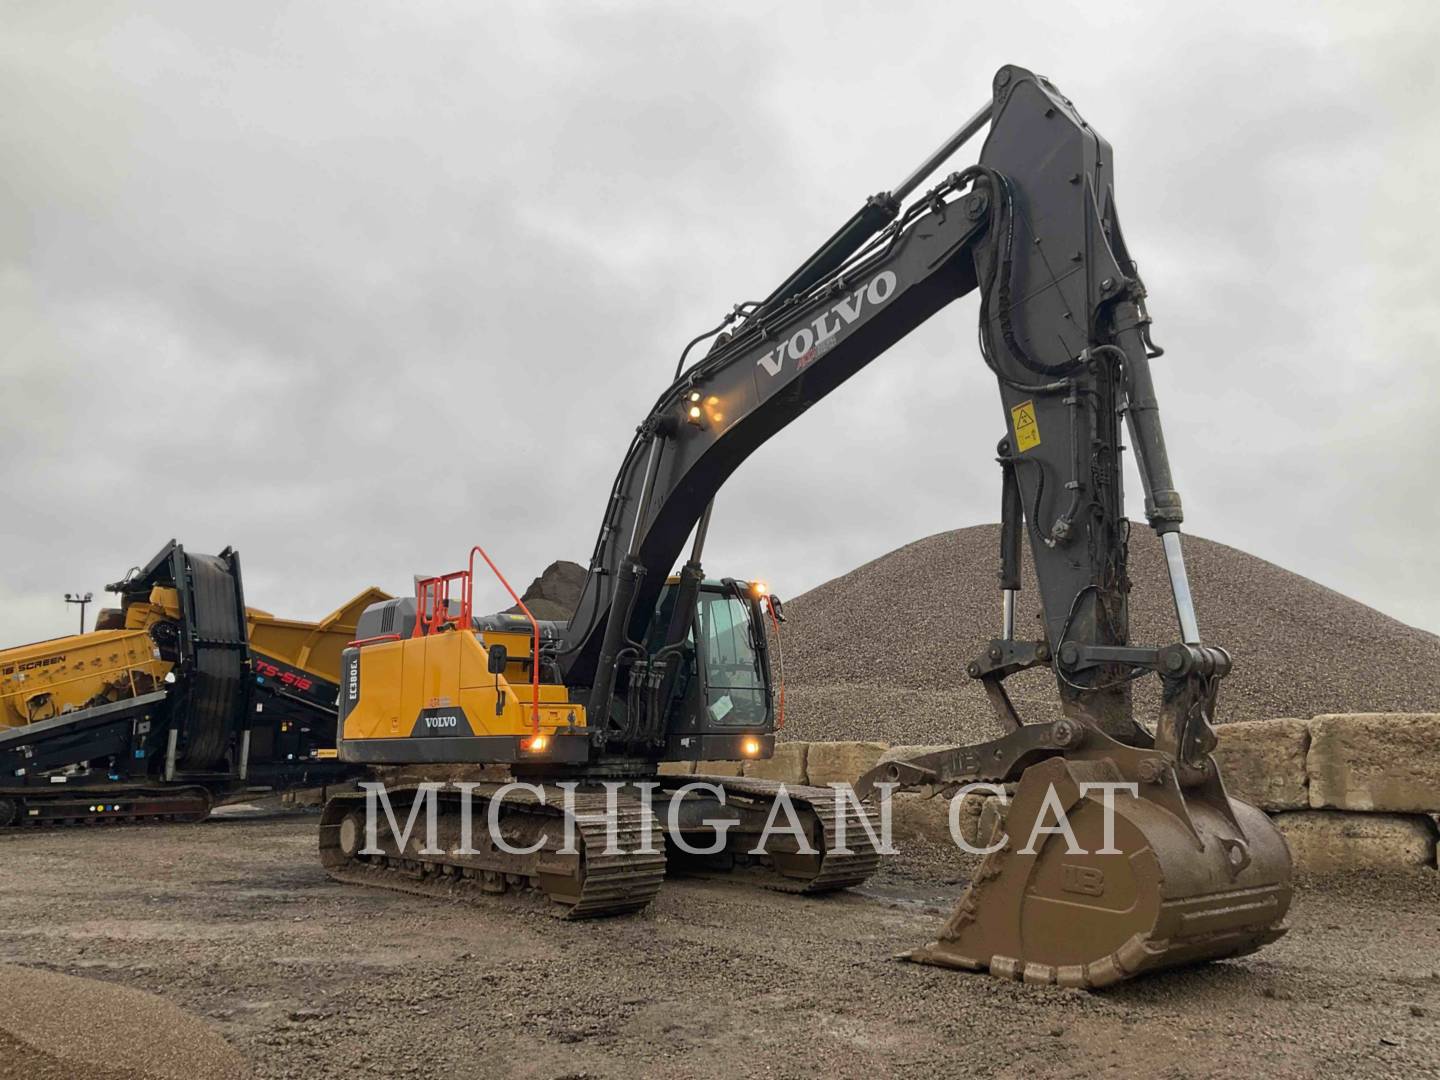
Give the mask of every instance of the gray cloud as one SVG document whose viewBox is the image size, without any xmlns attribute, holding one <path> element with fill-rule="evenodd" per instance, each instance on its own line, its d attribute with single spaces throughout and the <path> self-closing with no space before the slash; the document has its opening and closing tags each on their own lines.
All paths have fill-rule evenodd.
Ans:
<svg viewBox="0 0 1440 1080">
<path fill-rule="evenodd" d="M 251 603 L 296 616 L 321 614 L 367 584 L 404 589 L 412 573 L 456 566 L 476 540 L 522 581 L 554 557 L 586 558 L 627 437 L 668 378 L 681 344 L 740 299 L 763 295 L 871 192 L 891 185 L 985 97 L 994 67 L 1012 61 L 1049 73 L 1115 146 L 1122 214 L 1167 352 L 1156 373 L 1191 528 L 1309 575 L 1416 625 L 1440 631 L 1433 548 L 1440 512 L 1424 478 L 1440 457 L 1440 434 L 1427 417 L 1440 389 L 1434 199 L 1440 164 L 1426 104 L 1436 88 L 1437 15 L 1411 6 L 1129 5 L 725 5 L 204 5 L 4 4 L 0 49 L 0 331 L 0 438 L 7 475 L 0 642 L 66 632 L 63 590 L 97 588 L 174 535 L 198 550 L 241 549 Z M 759 451 L 721 494 L 707 562 L 794 594 L 919 535 L 996 518 L 999 486 L 989 456 L 1004 421 L 974 346 L 974 303 L 962 300 Z"/>
</svg>

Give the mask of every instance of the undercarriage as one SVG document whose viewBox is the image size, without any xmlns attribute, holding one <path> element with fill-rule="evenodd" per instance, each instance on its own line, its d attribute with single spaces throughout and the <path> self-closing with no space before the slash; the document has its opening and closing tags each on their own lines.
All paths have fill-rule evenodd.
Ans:
<svg viewBox="0 0 1440 1080">
<path fill-rule="evenodd" d="M 704 775 L 624 781 L 531 784 L 489 781 L 405 786 L 346 794 L 329 800 L 320 824 L 321 865 L 336 880 L 425 895 L 477 900 L 509 893 L 536 892 L 557 905 L 557 914 L 574 919 L 622 914 L 643 909 L 657 893 L 667 871 L 706 877 L 724 876 L 772 890 L 810 894 L 832 892 L 861 883 L 878 867 L 878 830 L 873 811 L 851 800 L 837 804 L 832 790 L 753 779 Z"/>
</svg>

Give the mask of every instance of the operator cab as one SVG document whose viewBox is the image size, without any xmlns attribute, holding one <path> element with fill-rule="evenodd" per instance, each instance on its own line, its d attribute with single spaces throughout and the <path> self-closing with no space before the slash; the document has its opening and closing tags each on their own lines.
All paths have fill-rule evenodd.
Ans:
<svg viewBox="0 0 1440 1080">
<path fill-rule="evenodd" d="M 772 750 L 774 723 L 771 672 L 762 598 L 767 594 L 761 584 L 726 579 L 702 581 L 697 598 L 695 615 L 685 641 L 666 708 L 666 758 L 709 760 L 730 757 L 769 757 Z M 661 650 L 679 592 L 677 579 L 668 580 L 661 594 L 647 644 L 652 655 Z"/>
</svg>

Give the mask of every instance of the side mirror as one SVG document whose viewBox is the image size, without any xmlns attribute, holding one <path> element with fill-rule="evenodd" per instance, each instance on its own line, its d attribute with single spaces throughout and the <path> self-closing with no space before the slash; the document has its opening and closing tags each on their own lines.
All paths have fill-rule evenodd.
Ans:
<svg viewBox="0 0 1440 1080">
<path fill-rule="evenodd" d="M 784 623 L 786 619 L 784 612 L 783 604 L 778 596 L 776 596 L 772 593 L 767 598 L 768 602 L 777 622 Z"/>
<path fill-rule="evenodd" d="M 508 661 L 508 653 L 505 645 L 496 643 L 488 647 L 488 672 L 494 675 L 502 675 L 505 671 Z"/>
</svg>

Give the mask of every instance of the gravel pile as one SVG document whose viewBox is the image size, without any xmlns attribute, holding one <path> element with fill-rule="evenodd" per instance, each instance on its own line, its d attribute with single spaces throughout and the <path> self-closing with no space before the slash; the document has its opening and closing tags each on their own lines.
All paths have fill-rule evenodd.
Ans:
<svg viewBox="0 0 1440 1080">
<path fill-rule="evenodd" d="M 0 1080 L 241 1080 L 251 1074 L 243 1059 L 211 1025 L 155 995 L 124 986 L 34 969 L 0 964 Z"/>
<path fill-rule="evenodd" d="M 566 621 L 570 618 L 579 601 L 586 577 L 586 570 L 575 562 L 558 560 L 550 564 L 529 586 L 522 595 L 522 599 L 533 615 L 538 619 Z M 507 609 L 507 613 L 516 614 L 521 611 L 518 605 Z"/>
<path fill-rule="evenodd" d="M 996 581 L 999 526 L 989 525 L 936 534 L 881 557 L 788 602 L 784 641 L 787 695 L 786 737 L 794 739 L 880 739 L 898 743 L 968 742 L 1000 735 L 983 691 L 965 675 L 965 665 L 983 643 L 999 633 L 1000 599 Z M 1186 554 L 1203 640 L 1230 650 L 1236 667 L 1221 687 L 1219 722 L 1334 712 L 1440 710 L 1440 639 L 1259 558 L 1202 538 L 1186 536 Z M 1136 526 L 1131 540 L 1132 641 L 1168 644 L 1179 638 L 1159 541 L 1149 529 Z M 1056 715 L 1053 675 L 1039 669 L 1006 681 L 1021 715 L 1032 722 Z M 1027 555 L 1024 583 L 1017 610 L 1017 635 L 1039 636 L 1039 601 Z M 1136 683 L 1137 716 L 1152 721 L 1159 694 L 1158 679 Z"/>
</svg>

